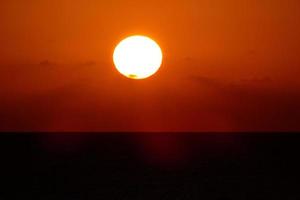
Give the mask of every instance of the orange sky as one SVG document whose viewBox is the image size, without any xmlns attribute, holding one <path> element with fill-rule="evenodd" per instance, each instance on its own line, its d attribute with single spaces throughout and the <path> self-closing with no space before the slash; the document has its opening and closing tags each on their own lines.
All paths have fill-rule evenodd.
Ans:
<svg viewBox="0 0 300 200">
<path fill-rule="evenodd" d="M 191 57 L 201 60 L 207 60 L 211 61 L 220 60 L 232 63 L 237 63 L 252 56 L 259 61 L 272 62 L 299 61 L 298 55 L 300 49 L 299 44 L 300 24 L 300 3 L 296 0 L 261 0 L 257 1 L 231 0 L 226 1 L 220 0 L 214 0 L 160 1 L 156 0 L 144 1 L 103 1 L 91 0 L 87 1 L 71 0 L 45 0 L 41 1 L 29 0 L 14 0 L 10 1 L 1 1 L 0 6 L 1 12 L 0 16 L 1 24 L 1 60 L 34 60 L 47 59 L 65 62 L 79 60 L 110 60 L 110 52 L 117 41 L 131 33 L 146 34 L 152 36 L 161 43 L 167 54 L 179 59 L 186 57 Z"/>
<path fill-rule="evenodd" d="M 122 0 L 103 1 L 91 0 L 86 1 L 72 0 L 12 0 L 0 2 L 0 44 L 1 84 L 0 89 L 2 117 L 2 129 L 36 129 L 40 130 L 61 129 L 124 130 L 139 129 L 146 130 L 224 130 L 295 129 L 299 128 L 296 121 L 300 83 L 298 76 L 300 69 L 300 2 L 296 0 L 256 0 L 252 1 L 240 0 L 171 0 L 128 1 Z M 112 52 L 115 45 L 122 39 L 131 34 L 144 34 L 153 38 L 161 45 L 165 57 L 161 70 L 150 80 L 134 82 L 124 79 L 114 69 L 112 63 Z M 264 114 L 260 123 L 257 117 L 259 112 Z M 105 124 L 109 127 L 104 127 L 103 116 L 107 116 Z M 137 123 L 144 127 L 131 128 Z M 38 64 L 46 59 L 50 63 Z M 168 102 L 168 98 L 175 99 L 172 103 Z M 147 115 L 143 121 L 140 115 Z M 61 105 L 55 111 L 55 105 Z M 142 93 L 144 97 L 136 97 Z M 127 120 L 123 121 L 123 113 Z M 132 109 L 127 108 L 133 103 Z M 277 124 L 272 123 L 272 117 Z M 134 119 L 142 120 L 138 123 Z M 72 98 L 73 105 L 69 103 Z"/>
</svg>

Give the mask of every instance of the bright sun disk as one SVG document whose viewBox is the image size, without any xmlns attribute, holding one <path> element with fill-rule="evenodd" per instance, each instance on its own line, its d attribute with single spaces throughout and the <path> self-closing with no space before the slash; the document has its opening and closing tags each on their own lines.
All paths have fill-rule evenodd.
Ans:
<svg viewBox="0 0 300 200">
<path fill-rule="evenodd" d="M 158 44 L 153 40 L 148 37 L 142 36 L 132 36 L 125 39 L 120 42 L 116 47 L 114 51 L 113 58 L 114 63 L 118 71 L 125 76 L 129 78 L 136 79 L 142 79 L 147 78 L 157 72 L 160 67 L 162 63 L 162 52 Z"/>
</svg>

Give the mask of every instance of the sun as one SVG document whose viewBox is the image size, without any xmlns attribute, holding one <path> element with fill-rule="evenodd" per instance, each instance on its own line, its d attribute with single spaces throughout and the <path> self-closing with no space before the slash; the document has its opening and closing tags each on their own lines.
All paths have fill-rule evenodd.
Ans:
<svg viewBox="0 0 300 200">
<path fill-rule="evenodd" d="M 132 79 L 144 79 L 149 77 L 156 73 L 160 67 L 162 63 L 162 53 L 161 49 L 157 43 L 153 40 L 145 36 L 136 35 L 132 36 L 126 38 L 119 43 L 116 47 L 114 51 L 113 58 L 114 63 L 118 71 L 125 76 Z"/>
</svg>

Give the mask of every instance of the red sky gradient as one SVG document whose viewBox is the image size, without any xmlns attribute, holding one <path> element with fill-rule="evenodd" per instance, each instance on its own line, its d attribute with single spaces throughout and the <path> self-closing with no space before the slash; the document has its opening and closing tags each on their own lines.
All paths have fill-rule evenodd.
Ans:
<svg viewBox="0 0 300 200">
<path fill-rule="evenodd" d="M 0 1 L 0 130 L 28 130 L 51 131 L 71 130 L 88 131 L 229 131 L 300 130 L 300 82 L 298 78 L 300 71 L 300 2 L 296 0 L 257 0 L 253 1 L 239 0 L 209 0 L 136 1 L 114 0 L 110 1 L 32 0 Z M 159 72 L 149 79 L 136 81 L 123 78 L 114 68 L 112 61 L 112 52 L 117 43 L 123 38 L 133 34 L 141 34 L 150 36 L 160 44 L 164 55 L 163 64 Z"/>
</svg>

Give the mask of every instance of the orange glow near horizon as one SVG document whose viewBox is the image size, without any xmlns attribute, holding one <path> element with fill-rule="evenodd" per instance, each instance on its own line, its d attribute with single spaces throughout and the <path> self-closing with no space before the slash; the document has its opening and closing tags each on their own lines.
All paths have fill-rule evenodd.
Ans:
<svg viewBox="0 0 300 200">
<path fill-rule="evenodd" d="M 254 1 L 242 0 L 164 0 L 148 0 L 144 1 L 132 0 L 96 0 L 82 1 L 60 0 L 12 0 L 0 2 L 0 120 L 0 130 L 46 130 L 139 131 L 187 131 L 276 130 L 300 130 L 300 104 L 300 24 L 300 0 L 258 0 Z M 158 69 L 162 58 L 159 52 L 151 62 L 150 66 L 139 71 L 129 70 L 134 65 L 135 59 L 126 60 L 121 56 L 113 59 L 114 50 L 117 44 L 125 38 L 134 35 L 145 35 L 156 42 L 162 50 L 163 57 L 162 66 Z M 132 78 L 145 78 L 141 81 L 133 81 L 120 75 L 116 68 L 115 61 L 120 72 Z M 126 53 L 131 53 L 131 48 L 125 47 L 121 52 Z M 133 57 L 140 57 L 139 53 L 133 52 Z M 149 62 L 140 64 L 148 66 Z"/>
</svg>

